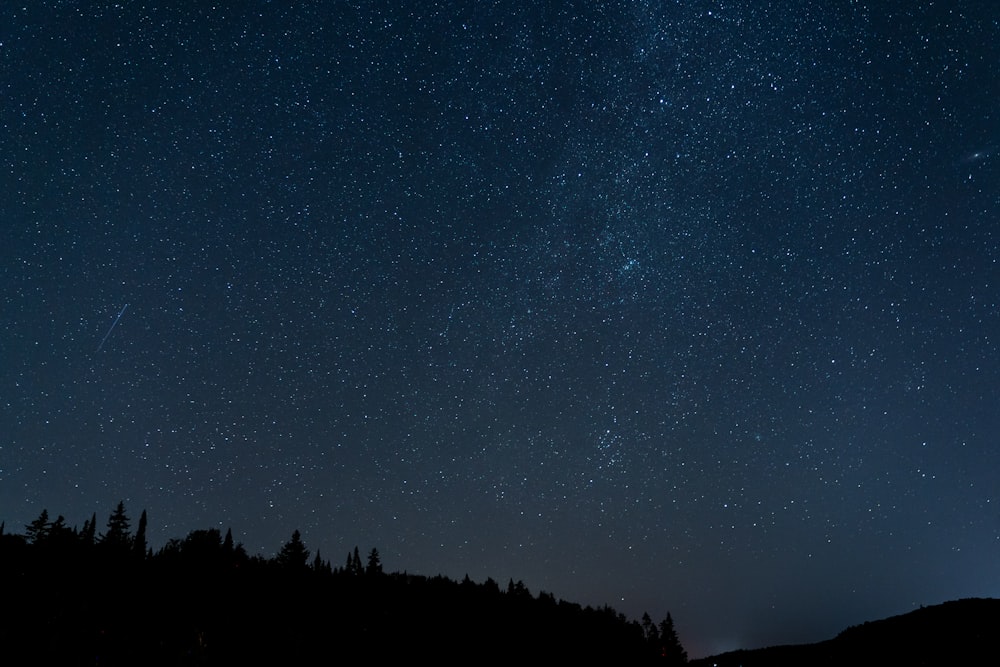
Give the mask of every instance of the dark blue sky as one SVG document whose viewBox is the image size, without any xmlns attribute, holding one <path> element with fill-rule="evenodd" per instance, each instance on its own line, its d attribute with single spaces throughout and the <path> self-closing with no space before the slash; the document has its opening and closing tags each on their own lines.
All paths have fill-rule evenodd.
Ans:
<svg viewBox="0 0 1000 667">
<path fill-rule="evenodd" d="M 356 545 L 378 547 L 389 570 L 523 581 L 534 592 L 660 618 L 670 610 L 690 654 L 828 638 L 845 626 L 961 596 L 1000 596 L 1000 409 L 1000 168 L 1000 5 L 990 2 L 527 2 L 246 2 L 233 9 L 201 2 L 33 2 L 0 7 L 0 511 L 15 530 L 47 508 L 77 524 L 123 500 L 134 515 L 147 508 L 153 545 L 197 528 L 230 526 L 251 552 L 273 554 L 295 529 L 337 564 Z"/>
</svg>

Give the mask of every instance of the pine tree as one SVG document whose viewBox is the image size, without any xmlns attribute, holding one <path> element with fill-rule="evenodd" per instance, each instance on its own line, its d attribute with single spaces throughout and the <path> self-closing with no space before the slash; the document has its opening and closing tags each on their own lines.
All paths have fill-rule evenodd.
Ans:
<svg viewBox="0 0 1000 667">
<path fill-rule="evenodd" d="M 137 560 L 142 560 L 146 558 L 147 544 L 146 536 L 147 518 L 146 510 L 143 510 L 140 517 L 136 533 L 132 542 L 132 551 Z"/>
<path fill-rule="evenodd" d="M 80 540 L 85 546 L 89 546 L 93 545 L 95 541 L 96 525 L 96 513 L 94 513 L 89 521 L 85 520 L 83 528 L 80 533 Z"/>
<path fill-rule="evenodd" d="M 364 573 L 364 570 L 361 561 L 358 547 L 356 546 L 351 557 L 349 557 L 348 570 L 351 575 L 360 576 Z"/>
<path fill-rule="evenodd" d="M 328 575 L 333 573 L 333 570 L 329 561 L 324 560 L 321 556 L 320 550 L 317 550 L 312 566 L 312 568 L 315 572 Z"/>
<path fill-rule="evenodd" d="M 656 649 L 660 649 L 660 634 L 656 626 L 647 612 L 644 613 L 641 619 L 641 625 L 645 639 L 648 644 Z"/>
<path fill-rule="evenodd" d="M 107 532 L 100 536 L 99 541 L 104 547 L 124 553 L 126 553 L 131 543 L 131 537 L 129 531 L 130 523 L 125 511 L 124 503 L 120 501 L 115 511 L 110 515 L 107 525 Z"/>
<path fill-rule="evenodd" d="M 44 541 L 49 534 L 50 526 L 47 509 L 43 509 L 38 518 L 25 526 L 26 531 L 25 535 L 29 543 L 34 544 L 38 544 Z"/>
<path fill-rule="evenodd" d="M 485 591 L 486 595 L 496 599 L 500 594 L 500 588 L 498 583 L 492 577 L 488 577 L 482 585 L 483 590 Z"/>
<path fill-rule="evenodd" d="M 380 560 L 379 554 L 376 548 L 372 548 L 368 556 L 365 574 L 370 577 L 381 575 L 383 573 L 383 569 Z"/>
<path fill-rule="evenodd" d="M 277 555 L 276 560 L 277 564 L 285 568 L 293 570 L 304 570 L 307 566 L 309 551 L 302 542 L 300 532 L 296 529 L 292 535 L 290 541 L 285 544 Z"/>
<path fill-rule="evenodd" d="M 522 580 L 519 580 L 515 583 L 510 577 L 506 593 L 513 598 L 522 599 L 531 599 L 532 597 L 530 591 L 523 582 Z"/>
<path fill-rule="evenodd" d="M 688 661 L 688 657 L 686 651 L 681 644 L 675 629 L 673 620 L 669 612 L 666 617 L 661 623 L 659 627 L 660 640 L 662 648 L 662 655 L 665 660 L 663 663 L 669 666 L 680 665 L 685 665 Z"/>
</svg>

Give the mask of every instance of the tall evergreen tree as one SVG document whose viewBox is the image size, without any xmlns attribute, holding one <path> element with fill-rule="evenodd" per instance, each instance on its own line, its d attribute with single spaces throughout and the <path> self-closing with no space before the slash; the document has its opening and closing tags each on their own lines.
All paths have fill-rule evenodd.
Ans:
<svg viewBox="0 0 1000 667">
<path fill-rule="evenodd" d="M 295 530 L 292 535 L 290 541 L 283 546 L 276 558 L 276 562 L 281 566 L 288 569 L 297 570 L 302 570 L 306 569 L 310 551 L 305 547 L 299 531 Z"/>
<path fill-rule="evenodd" d="M 483 590 L 486 592 L 487 596 L 495 598 L 500 595 L 500 588 L 498 582 L 493 579 L 492 577 L 488 577 L 482 585 Z"/>
<path fill-rule="evenodd" d="M 510 577 L 506 593 L 513 598 L 522 599 L 532 599 L 532 596 L 529 590 L 522 580 L 519 580 L 515 583 Z"/>
<path fill-rule="evenodd" d="M 672 667 L 676 665 L 685 665 L 688 661 L 688 656 L 680 641 L 675 629 L 673 620 L 669 612 L 665 619 L 660 623 L 659 630 L 660 640 L 662 647 L 662 655 L 665 660 L 664 664 Z"/>
<path fill-rule="evenodd" d="M 645 611 L 641 619 L 641 625 L 644 636 L 648 644 L 652 646 L 656 649 L 660 649 L 660 634 L 656 626 L 653 622 L 648 612 Z"/>
<path fill-rule="evenodd" d="M 87 546 L 93 545 L 95 541 L 96 525 L 96 513 L 93 513 L 90 520 L 85 520 L 83 527 L 80 533 L 80 542 Z"/>
<path fill-rule="evenodd" d="M 44 541 L 49 534 L 50 526 L 47 509 L 43 509 L 39 517 L 25 526 L 26 530 L 25 535 L 29 543 L 33 544 L 37 544 Z"/>
<path fill-rule="evenodd" d="M 147 526 L 147 515 L 144 509 L 140 516 L 136 533 L 132 541 L 132 551 L 137 560 L 145 560 L 147 549 L 146 530 Z"/>
<path fill-rule="evenodd" d="M 117 551 L 127 552 L 131 542 L 131 537 L 129 531 L 130 523 L 125 510 L 124 503 L 120 501 L 115 511 L 110 515 L 107 525 L 107 532 L 101 535 L 99 540 L 102 545 Z"/>
<path fill-rule="evenodd" d="M 322 558 L 319 550 L 317 550 L 315 558 L 312 565 L 312 568 L 315 572 L 328 575 L 333 573 L 333 569 L 329 561 L 325 560 Z"/>
<path fill-rule="evenodd" d="M 364 571 L 361 560 L 358 547 L 356 546 L 351 557 L 349 557 L 348 572 L 353 575 L 358 576 L 362 575 Z"/>
<path fill-rule="evenodd" d="M 381 563 L 379 554 L 376 548 L 372 548 L 368 556 L 367 565 L 365 572 L 366 575 L 372 577 L 380 575 L 384 572 Z"/>
</svg>

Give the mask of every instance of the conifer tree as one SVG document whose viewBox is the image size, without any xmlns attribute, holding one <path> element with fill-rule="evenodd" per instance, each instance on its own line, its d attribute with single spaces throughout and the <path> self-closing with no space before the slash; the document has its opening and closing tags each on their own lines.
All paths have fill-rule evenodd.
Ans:
<svg viewBox="0 0 1000 667">
<path fill-rule="evenodd" d="M 104 546 L 120 552 L 127 552 L 131 542 L 131 537 L 129 531 L 130 523 L 125 510 L 124 503 L 120 501 L 115 511 L 110 515 L 107 525 L 107 532 L 101 535 L 99 541 Z"/>
<path fill-rule="evenodd" d="M 49 533 L 50 525 L 47 509 L 43 509 L 38 518 L 25 526 L 26 531 L 25 535 L 29 543 L 33 544 L 37 544 L 45 540 Z"/>
<path fill-rule="evenodd" d="M 322 558 L 319 550 L 317 550 L 315 558 L 312 565 L 312 568 L 315 572 L 325 574 L 333 574 L 333 569 L 329 561 L 327 561 Z"/>
<path fill-rule="evenodd" d="M 656 626 L 647 612 L 644 613 L 641 619 L 641 625 L 645 639 L 650 646 L 658 649 L 660 642 L 660 634 Z"/>
<path fill-rule="evenodd" d="M 524 599 L 528 599 L 532 598 L 530 591 L 521 579 L 515 583 L 510 577 L 506 593 L 513 598 Z"/>
<path fill-rule="evenodd" d="M 83 527 L 80 533 L 80 541 L 86 546 L 93 545 L 95 540 L 96 526 L 96 513 L 93 513 L 90 520 L 85 520 Z"/>
<path fill-rule="evenodd" d="M 379 554 L 376 548 L 372 548 L 368 556 L 367 565 L 365 572 L 367 576 L 372 577 L 380 575 L 384 572 L 381 563 Z"/>
<path fill-rule="evenodd" d="M 309 551 L 302 542 L 300 532 L 296 529 L 292 535 L 290 541 L 285 544 L 277 555 L 276 560 L 279 565 L 286 568 L 296 570 L 304 570 L 307 565 L 309 555 Z"/>
<path fill-rule="evenodd" d="M 482 586 L 487 595 L 495 597 L 500 595 L 500 588 L 498 583 L 492 577 L 488 577 Z"/>
<path fill-rule="evenodd" d="M 660 640 L 662 647 L 662 655 L 665 660 L 663 663 L 671 667 L 677 665 L 685 665 L 688 661 L 688 656 L 679 639 L 674 627 L 674 622 L 669 612 L 666 617 L 661 623 L 659 627 Z"/>
<path fill-rule="evenodd" d="M 357 576 L 363 575 L 364 571 L 361 561 L 358 547 L 356 546 L 350 559 L 348 570 L 350 574 Z"/>
<path fill-rule="evenodd" d="M 137 560 L 142 560 L 146 558 L 147 544 L 146 535 L 147 519 L 147 515 L 144 509 L 141 514 L 135 536 L 132 542 L 132 551 Z"/>
</svg>

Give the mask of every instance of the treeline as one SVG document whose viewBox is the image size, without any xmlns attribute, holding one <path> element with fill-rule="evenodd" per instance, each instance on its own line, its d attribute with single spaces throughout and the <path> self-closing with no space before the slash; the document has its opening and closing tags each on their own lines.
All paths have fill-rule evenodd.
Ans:
<svg viewBox="0 0 1000 667">
<path fill-rule="evenodd" d="M 146 543 L 146 511 L 141 514 L 135 530 L 121 502 L 99 534 L 95 514 L 78 529 L 44 512 L 18 535 L 0 525 L 0 574 L 3 584 L 0 626 L 0 664 L 125 665 L 231 665 L 286 664 L 291 660 L 308 660 L 321 664 L 359 657 L 396 661 L 423 658 L 446 663 L 496 663 L 522 659 L 672 665 L 688 660 L 669 615 L 658 625 L 647 615 L 638 623 L 608 607 L 594 608 L 556 599 L 551 593 L 532 594 L 523 582 L 510 580 L 504 589 L 491 578 L 484 582 L 384 572 L 378 550 L 372 547 L 364 561 L 357 547 L 337 566 L 307 548 L 297 530 L 272 559 L 253 554 L 217 529 L 194 530 L 182 539 L 172 539 L 156 552 Z"/>
</svg>

